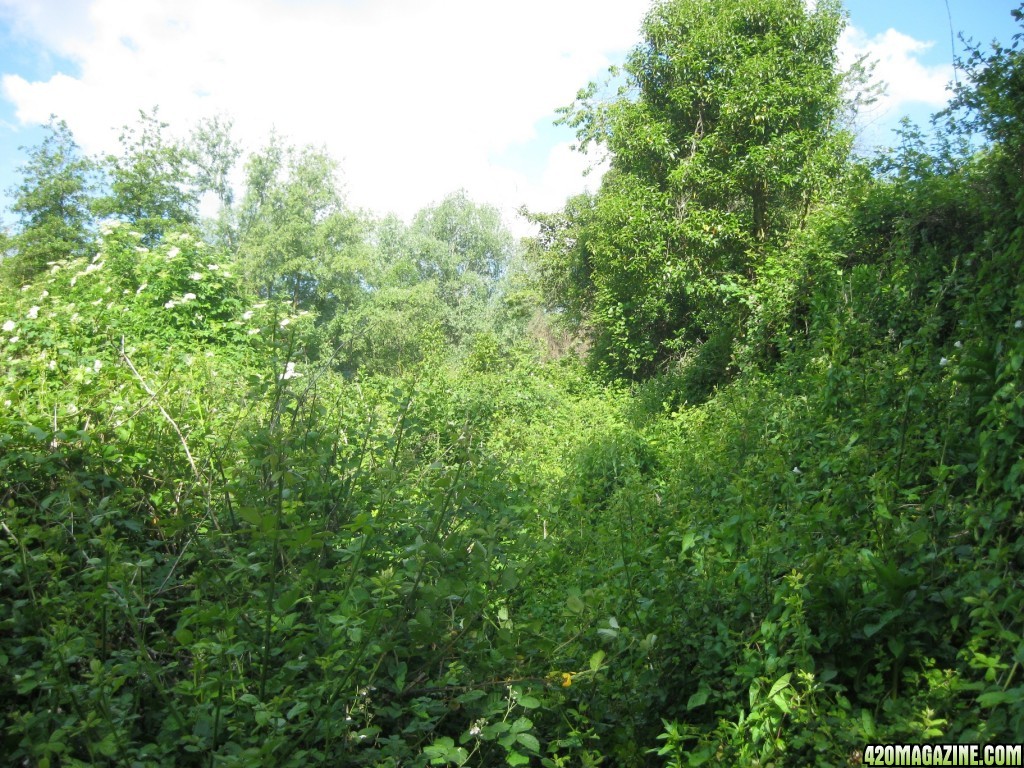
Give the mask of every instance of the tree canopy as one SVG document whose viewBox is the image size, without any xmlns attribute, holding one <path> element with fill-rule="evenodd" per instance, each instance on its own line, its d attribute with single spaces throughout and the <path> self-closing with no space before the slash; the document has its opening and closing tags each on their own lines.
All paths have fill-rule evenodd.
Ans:
<svg viewBox="0 0 1024 768">
<path fill-rule="evenodd" d="M 649 375 L 657 364 L 718 334 L 739 335 L 769 254 L 803 224 L 812 207 L 827 197 L 849 147 L 838 120 L 843 109 L 842 74 L 837 69 L 835 45 L 843 24 L 837 4 L 823 1 L 810 11 L 802 0 L 677 0 L 656 3 L 643 24 L 644 41 L 629 56 L 616 94 L 609 99 L 592 83 L 565 112 L 564 121 L 576 128 L 581 145 L 600 144 L 608 154 L 611 165 L 593 202 L 572 202 L 564 220 L 543 219 L 550 263 L 545 269 L 550 281 L 549 296 L 593 330 L 598 357 L 611 376 Z"/>
</svg>

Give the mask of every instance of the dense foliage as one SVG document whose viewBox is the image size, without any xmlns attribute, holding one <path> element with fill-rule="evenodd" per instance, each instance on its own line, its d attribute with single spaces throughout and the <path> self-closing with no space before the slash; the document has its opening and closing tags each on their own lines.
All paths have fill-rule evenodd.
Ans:
<svg viewBox="0 0 1024 768">
<path fill-rule="evenodd" d="M 1024 216 L 1021 54 L 1017 46 L 967 51 L 963 85 L 930 137 L 907 125 L 896 148 L 869 162 L 847 157 L 834 55 L 838 9 L 791 0 L 675 0 L 654 6 L 627 70 L 633 89 L 574 111 L 588 139 L 604 143 L 613 163 L 600 192 L 540 216 L 541 237 L 517 245 L 494 210 L 457 192 L 407 222 L 351 211 L 335 184 L 335 163 L 320 150 L 291 148 L 276 139 L 248 158 L 238 202 L 226 181 L 239 154 L 226 123 L 208 122 L 178 143 L 152 115 L 125 132 L 123 156 L 88 160 L 62 122 L 28 156 L 0 275 L 0 749 L 10 765 L 227 766 L 693 766 L 858 764 L 866 742 L 1024 742 Z M 211 193 L 221 205 L 216 218 L 200 220 L 199 201 Z"/>
</svg>

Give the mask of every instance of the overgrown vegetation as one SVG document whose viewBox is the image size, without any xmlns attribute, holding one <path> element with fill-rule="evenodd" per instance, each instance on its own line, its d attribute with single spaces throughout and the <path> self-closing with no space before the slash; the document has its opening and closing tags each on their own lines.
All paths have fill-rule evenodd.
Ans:
<svg viewBox="0 0 1024 768">
<path fill-rule="evenodd" d="M 897 148 L 869 162 L 849 157 L 833 48 L 842 21 L 837 7 L 794 0 L 673 0 L 653 8 L 618 97 L 599 105 L 593 88 L 566 115 L 613 159 L 601 191 L 538 218 L 541 237 L 516 245 L 494 210 L 457 193 L 406 223 L 350 211 L 336 188 L 331 158 L 275 140 L 246 161 L 246 186 L 237 203 L 225 179 L 239 156 L 224 122 L 205 123 L 179 145 L 152 114 L 124 133 L 121 157 L 85 159 L 62 122 L 29 155 L 13 209 L 21 218 L 0 267 L 0 713 L 0 751 L 11 765 L 382 766 L 469 765 L 634 766 L 855 765 L 866 742 L 1024 742 L 1024 273 L 1022 54 L 1017 47 L 968 50 L 962 87 L 929 138 L 907 125 Z M 221 201 L 216 218 L 199 220 L 202 195 Z"/>
</svg>

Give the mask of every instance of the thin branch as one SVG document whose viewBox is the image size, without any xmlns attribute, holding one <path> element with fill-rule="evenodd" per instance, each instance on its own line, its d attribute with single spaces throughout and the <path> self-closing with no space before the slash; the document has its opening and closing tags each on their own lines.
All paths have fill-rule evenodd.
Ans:
<svg viewBox="0 0 1024 768">
<path fill-rule="evenodd" d="M 163 407 L 157 399 L 156 393 L 151 389 L 125 352 L 124 343 L 124 338 L 122 335 L 121 342 L 120 354 L 145 391 L 149 394 L 164 417 L 171 425 L 177 434 L 180 440 L 189 463 L 197 479 L 201 481 L 203 479 L 195 463 L 183 434 L 175 421 Z"/>
</svg>

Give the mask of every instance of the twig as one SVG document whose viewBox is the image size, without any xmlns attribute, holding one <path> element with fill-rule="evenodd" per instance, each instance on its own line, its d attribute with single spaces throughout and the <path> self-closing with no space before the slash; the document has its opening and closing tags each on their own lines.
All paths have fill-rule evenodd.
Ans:
<svg viewBox="0 0 1024 768">
<path fill-rule="evenodd" d="M 164 417 L 171 425 L 177 434 L 180 440 L 189 463 L 197 479 L 201 481 L 202 479 L 183 434 L 175 421 L 163 407 L 157 399 L 157 395 L 149 386 L 127 355 L 124 348 L 124 338 L 122 335 L 121 342 L 120 355 L 138 380 L 145 391 L 149 394 Z"/>
</svg>

